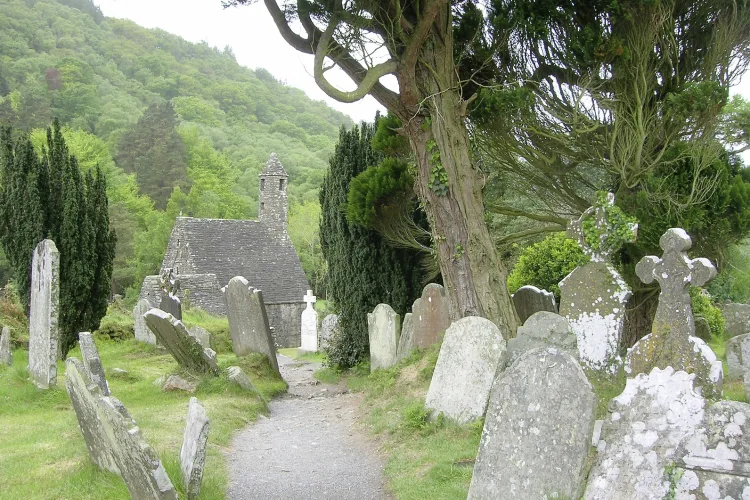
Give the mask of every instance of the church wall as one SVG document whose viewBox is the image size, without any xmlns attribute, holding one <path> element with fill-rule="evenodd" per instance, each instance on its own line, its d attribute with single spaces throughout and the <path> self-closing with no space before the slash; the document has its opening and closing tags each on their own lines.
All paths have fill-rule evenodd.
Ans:
<svg viewBox="0 0 750 500">
<path fill-rule="evenodd" d="M 307 305 L 303 302 L 299 303 L 265 304 L 270 326 L 274 327 L 274 335 L 276 344 L 280 347 L 299 347 L 301 344 L 301 315 Z"/>
</svg>

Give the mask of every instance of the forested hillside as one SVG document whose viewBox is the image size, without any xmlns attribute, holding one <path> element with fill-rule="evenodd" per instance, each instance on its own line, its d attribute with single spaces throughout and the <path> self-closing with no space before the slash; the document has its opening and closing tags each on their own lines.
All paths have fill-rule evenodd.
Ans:
<svg viewBox="0 0 750 500">
<path fill-rule="evenodd" d="M 83 171 L 99 164 L 108 179 L 112 224 L 119 236 L 115 269 L 115 292 L 122 293 L 129 287 L 136 289 L 143 275 L 157 271 L 174 217 L 181 212 L 202 217 L 249 218 L 257 214 L 258 173 L 271 152 L 277 152 L 290 176 L 290 201 L 293 206 L 315 199 L 341 125 L 351 125 L 351 119 L 318 101 L 312 101 L 299 90 L 285 86 L 264 69 L 252 70 L 238 65 L 229 47 L 223 50 L 189 42 L 160 30 L 148 30 L 126 20 L 106 18 L 90 0 L 0 0 L 0 125 L 12 125 L 16 131 L 29 132 L 39 149 L 45 141 L 42 129 L 59 116 L 70 151 L 78 157 Z"/>
</svg>

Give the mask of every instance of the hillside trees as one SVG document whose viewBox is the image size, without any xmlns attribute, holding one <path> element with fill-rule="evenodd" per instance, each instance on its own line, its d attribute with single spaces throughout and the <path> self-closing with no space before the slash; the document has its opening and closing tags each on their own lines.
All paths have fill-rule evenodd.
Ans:
<svg viewBox="0 0 750 500">
<path fill-rule="evenodd" d="M 30 274 L 33 249 L 44 238 L 53 239 L 60 252 L 60 309 L 59 326 L 61 334 L 60 346 L 63 358 L 76 343 L 78 331 L 95 331 L 106 311 L 110 291 L 116 240 L 114 231 L 110 230 L 105 178 L 98 166 L 82 175 L 75 157 L 69 154 L 59 124 L 56 120 L 53 127 L 47 131 L 47 145 L 41 157 L 37 155 L 30 140 L 23 138 L 13 142 L 9 128 L 4 131 L 2 139 L 3 168 L 0 195 L 0 241 L 13 269 L 23 304 L 28 310 L 30 294 Z"/>
</svg>

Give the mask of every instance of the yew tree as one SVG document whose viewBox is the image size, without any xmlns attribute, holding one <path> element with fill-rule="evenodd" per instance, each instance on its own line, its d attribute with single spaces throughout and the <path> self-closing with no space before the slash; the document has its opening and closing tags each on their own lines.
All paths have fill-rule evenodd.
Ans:
<svg viewBox="0 0 750 500">
<path fill-rule="evenodd" d="M 483 195 L 484 178 L 473 157 L 467 125 L 467 109 L 475 97 L 476 83 L 501 58 L 488 56 L 506 42 L 502 35 L 488 42 L 482 14 L 473 2 L 453 2 L 446 0 L 357 0 L 285 1 L 280 5 L 274 0 L 263 1 L 285 41 L 297 50 L 314 56 L 314 78 L 319 87 L 331 97 L 342 102 L 355 102 L 370 94 L 402 123 L 399 132 L 408 138 L 416 167 L 415 190 L 430 220 L 433 240 L 441 271 L 456 316 L 480 315 L 491 320 L 504 330 L 514 335 L 517 319 L 506 285 L 507 268 L 499 258 L 485 222 Z M 357 85 L 353 91 L 341 90 L 330 82 L 328 70 L 338 67 Z M 398 83 L 398 91 L 392 91 L 380 82 L 386 75 L 394 75 Z M 225 6 L 249 4 L 254 0 L 227 0 Z M 297 21 L 302 29 L 300 35 L 295 29 Z M 493 30 L 500 34 L 502 27 L 493 26 Z M 474 51 L 478 46 L 485 54 Z"/>
</svg>

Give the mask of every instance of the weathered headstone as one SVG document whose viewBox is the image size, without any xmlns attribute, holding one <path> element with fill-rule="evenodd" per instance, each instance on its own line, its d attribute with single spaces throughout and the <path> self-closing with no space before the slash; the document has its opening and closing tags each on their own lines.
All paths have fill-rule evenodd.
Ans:
<svg viewBox="0 0 750 500">
<path fill-rule="evenodd" d="M 226 287 L 222 288 L 226 304 L 233 349 L 237 356 L 245 356 L 252 351 L 265 354 L 275 371 L 279 371 L 276 356 L 276 350 L 267 315 L 261 291 L 250 286 L 244 277 L 238 276 L 231 279 Z"/>
<path fill-rule="evenodd" d="M 487 319 L 479 317 L 466 317 L 452 323 L 446 332 L 437 361 L 424 406 L 431 412 L 432 419 L 442 412 L 447 417 L 461 424 L 477 419 L 484 414 L 493 380 L 498 367 L 503 364 L 506 353 L 506 341 L 497 326 Z"/>
<path fill-rule="evenodd" d="M 90 379 L 99 386 L 104 396 L 108 396 L 110 393 L 104 370 L 100 359 L 96 345 L 90 332 L 79 332 L 79 344 L 84 366 Z"/>
<path fill-rule="evenodd" d="M 400 317 L 388 304 L 380 304 L 375 307 L 372 313 L 367 313 L 370 350 L 370 359 L 371 371 L 393 367 L 397 362 L 398 348 L 401 324 Z"/>
<path fill-rule="evenodd" d="M 11 366 L 13 361 L 12 354 L 10 346 L 10 328 L 5 325 L 2 329 L 2 334 L 0 334 L 0 364 Z"/>
<path fill-rule="evenodd" d="M 660 238 L 660 246 L 664 252 L 663 257 L 645 256 L 636 266 L 636 274 L 645 283 L 659 282 L 661 291 L 651 334 L 638 341 L 628 352 L 626 366 L 627 373 L 649 373 L 653 367 L 665 368 L 669 365 L 675 369 L 697 374 L 695 387 L 700 387 L 704 396 L 710 398 L 721 397 L 722 376 L 720 363 L 705 342 L 694 336 L 695 328 L 689 292 L 689 286 L 702 286 L 716 276 L 716 269 L 706 258 L 689 259 L 686 252 L 692 245 L 691 239 L 683 229 L 671 228 Z"/>
<path fill-rule="evenodd" d="M 78 421 L 79 427 L 83 435 L 92 460 L 99 468 L 118 474 L 119 472 L 111 448 L 110 442 L 98 416 L 98 405 L 97 400 L 102 396 L 100 387 L 91 380 L 83 364 L 78 359 L 71 357 L 66 360 L 66 375 L 65 382 L 67 392 Z"/>
<path fill-rule="evenodd" d="M 30 310 L 29 325 L 29 370 L 32 381 L 43 390 L 57 384 L 57 373 L 56 360 L 58 356 L 59 346 L 58 316 L 59 312 L 59 269 L 60 255 L 53 241 L 46 239 L 39 243 L 34 250 L 32 265 Z"/>
<path fill-rule="evenodd" d="M 170 314 L 178 320 L 182 320 L 182 310 L 181 301 L 178 296 L 174 295 L 164 289 L 161 294 L 161 298 L 159 306 L 159 309 L 166 312 Z"/>
<path fill-rule="evenodd" d="M 397 352 L 397 362 L 407 358 L 414 349 L 415 348 L 413 338 L 414 330 L 413 313 L 406 313 L 403 320 Z"/>
<path fill-rule="evenodd" d="M 210 428 L 210 423 L 204 408 L 197 398 L 192 397 L 189 403 L 188 412 L 180 455 L 181 470 L 188 499 L 192 500 L 199 496 L 202 480 L 206 456 L 208 435 Z"/>
<path fill-rule="evenodd" d="M 695 328 L 695 336 L 708 343 L 711 339 L 711 330 L 708 321 L 705 317 L 701 316 L 694 316 Z"/>
<path fill-rule="evenodd" d="M 319 342 L 320 348 L 324 349 L 328 347 L 331 340 L 336 333 L 339 327 L 339 316 L 336 314 L 329 314 L 323 319 L 321 327 Z"/>
<path fill-rule="evenodd" d="M 140 299 L 133 310 L 134 322 L 134 331 L 136 340 L 154 345 L 156 344 L 156 338 L 147 326 L 143 317 L 144 314 L 154 307 L 150 303 L 147 299 Z"/>
<path fill-rule="evenodd" d="M 219 375 L 215 352 L 208 348 L 202 347 L 198 341 L 188 333 L 184 325 L 170 314 L 158 309 L 152 309 L 144 315 L 146 323 L 158 340 L 170 353 L 181 366 L 189 371 L 194 371 Z"/>
<path fill-rule="evenodd" d="M 516 337 L 508 340 L 507 345 L 508 354 L 506 363 L 510 366 L 525 352 L 535 348 L 544 347 L 555 347 L 569 354 L 578 359 L 577 337 L 566 318 L 551 312 L 541 311 L 530 316 L 522 326 L 518 327 Z"/>
<path fill-rule="evenodd" d="M 194 393 L 197 389 L 197 383 L 187 380 L 176 374 L 171 374 L 164 381 L 161 387 L 162 391 L 167 392 L 181 391 L 189 393 Z"/>
<path fill-rule="evenodd" d="M 188 333 L 195 338 L 205 348 L 209 348 L 211 335 L 207 330 L 198 325 L 195 325 L 188 329 Z"/>
<path fill-rule="evenodd" d="M 306 295 L 303 298 L 307 305 L 301 316 L 301 350 L 309 352 L 318 352 L 318 341 L 317 324 L 318 316 L 313 306 L 316 301 L 316 297 L 312 294 L 312 290 L 308 290 Z"/>
<path fill-rule="evenodd" d="M 545 498 L 580 498 L 584 485 L 586 465 L 595 418 L 597 398 L 581 367 L 571 355 L 554 348 L 537 348 L 526 352 L 509 368 L 498 375 L 493 387 L 468 497 L 474 499 L 507 498 L 535 500 Z"/>
<path fill-rule="evenodd" d="M 178 496 L 162 464 L 158 455 L 144 440 L 137 425 L 121 402 L 112 396 L 99 398 L 97 402 L 98 408 L 97 412 L 103 427 L 108 438 L 115 462 L 132 498 L 140 499 L 178 500 Z"/>
<path fill-rule="evenodd" d="M 725 347 L 727 366 L 727 378 L 736 379 L 742 379 L 745 373 L 750 372 L 750 334 L 746 334 L 733 337 L 725 343 Z"/>
<path fill-rule="evenodd" d="M 558 312 L 556 301 L 553 293 L 543 290 L 531 285 L 527 285 L 518 289 L 512 296 L 514 305 L 519 318 L 519 324 L 523 325 L 527 319 L 537 312 L 544 311 L 555 313 Z"/>
<path fill-rule="evenodd" d="M 727 303 L 720 306 L 725 322 L 725 330 L 730 337 L 733 337 L 739 335 L 750 334 L 750 304 Z"/>
<path fill-rule="evenodd" d="M 247 391 L 253 392 L 262 398 L 262 397 L 248 376 L 240 367 L 236 366 L 229 366 L 226 371 L 230 382 L 234 383 L 243 389 Z"/>
<path fill-rule="evenodd" d="M 412 306 L 412 321 L 413 325 L 412 342 L 413 347 L 423 349 L 440 341 L 443 337 L 445 330 L 451 325 L 450 308 L 450 303 L 443 286 L 438 284 L 430 283 L 424 287 L 420 298 L 416 299 Z"/>
<path fill-rule="evenodd" d="M 559 283 L 561 293 L 560 314 L 568 318 L 577 337 L 580 361 L 585 366 L 597 370 L 614 371 L 620 363 L 618 352 L 624 324 L 627 301 L 631 292 L 624 280 L 609 262 L 610 256 L 622 244 L 621 229 L 612 226 L 608 219 L 608 212 L 614 208 L 614 196 L 609 192 L 604 203 L 587 209 L 579 219 L 571 222 L 568 228 L 568 236 L 577 240 L 584 253 L 590 257 L 590 262 L 576 268 Z M 638 226 L 631 225 L 628 229 L 633 240 Z M 589 229 L 595 237 L 587 237 L 585 228 L 588 224 L 593 227 Z"/>
</svg>

